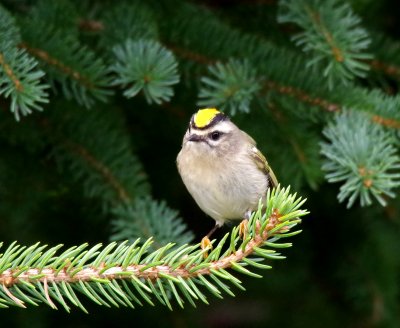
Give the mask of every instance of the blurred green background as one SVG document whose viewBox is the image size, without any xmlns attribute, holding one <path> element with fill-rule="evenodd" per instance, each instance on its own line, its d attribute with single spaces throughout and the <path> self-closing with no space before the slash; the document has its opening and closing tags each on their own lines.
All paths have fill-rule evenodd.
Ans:
<svg viewBox="0 0 400 328">
<path fill-rule="evenodd" d="M 398 7 L 393 1 L 310 1 L 239 0 L 231 1 L 66 1 L 1 0 L 0 55 L 12 59 L 11 49 L 23 49 L 45 74 L 39 82 L 49 86 L 46 97 L 35 89 L 26 91 L 43 111 L 24 116 L 24 99 L 20 100 L 20 122 L 10 111 L 19 91 L 13 85 L 11 95 L 0 91 L 0 239 L 6 245 L 15 240 L 26 246 L 39 241 L 52 246 L 61 243 L 67 246 L 146 236 L 141 228 L 148 225 L 156 240 L 184 242 L 188 240 L 198 243 L 214 224 L 197 206 L 186 190 L 177 172 L 175 160 L 191 115 L 201 106 L 217 106 L 226 112 L 238 126 L 254 137 L 281 182 L 308 199 L 304 207 L 310 211 L 301 224 L 302 233 L 292 238 L 293 247 L 284 251 L 285 260 L 272 262 L 273 270 L 260 272 L 262 279 L 240 276 L 247 291 L 235 290 L 236 298 L 225 295 L 223 300 L 210 296 L 208 306 L 197 302 L 197 308 L 175 306 L 172 312 L 159 304 L 133 309 L 100 307 L 85 299 L 88 315 L 74 307 L 69 315 L 62 308 L 56 311 L 46 306 L 2 309 L 0 313 L 0 327 L 90 327 L 94 326 L 225 327 L 394 327 L 400 326 L 399 269 L 400 240 L 399 201 L 385 195 L 386 208 L 374 200 L 370 206 L 361 207 L 357 200 L 350 209 L 337 200 L 340 184 L 328 184 L 321 168 L 325 160 L 319 152 L 323 129 L 335 117 L 329 106 L 377 115 L 385 120 L 383 126 L 394 147 L 398 147 L 398 87 L 400 80 L 400 55 Z M 183 236 L 166 235 L 161 238 L 162 224 L 155 225 L 157 214 L 144 212 L 143 217 L 114 214 L 123 201 L 98 163 L 113 176 L 127 193 L 133 207 L 140 198 L 153 205 L 161 200 L 180 213 L 173 218 L 190 233 Z M 337 61 L 330 72 L 325 70 L 336 59 L 325 53 L 317 66 L 307 65 L 326 44 L 332 46 L 330 37 L 319 39 L 313 35 L 331 35 L 338 48 L 349 58 L 357 53 L 350 46 L 360 41 L 352 32 L 358 28 L 366 32 L 367 46 L 357 50 L 369 56 L 354 59 L 345 70 Z M 305 44 L 318 45 L 310 53 L 290 39 L 303 31 L 311 33 Z M 306 26 L 303 15 L 309 7 L 323 23 Z M 4 62 L 0 62 L 0 88 L 9 84 Z M 139 55 L 148 41 L 157 42 L 144 58 Z M 143 47 L 125 52 L 128 38 Z M 228 225 L 215 233 L 217 240 L 231 229 Z M 353 24 L 346 25 L 337 18 L 351 17 Z M 297 4 L 303 4 L 304 12 L 295 12 Z M 362 65 L 359 75 L 351 69 Z M 204 76 L 215 82 L 214 86 L 205 81 Z M 225 66 L 219 70 L 214 65 L 218 62 Z M 137 86 L 138 94 L 129 94 Z M 296 19 L 281 21 L 291 15 Z"/>
</svg>

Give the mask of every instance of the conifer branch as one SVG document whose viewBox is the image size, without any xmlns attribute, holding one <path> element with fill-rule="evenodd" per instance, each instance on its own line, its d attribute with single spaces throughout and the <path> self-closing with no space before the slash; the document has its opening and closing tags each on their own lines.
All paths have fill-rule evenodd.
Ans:
<svg viewBox="0 0 400 328">
<path fill-rule="evenodd" d="M 57 59 L 53 57 L 47 52 L 42 49 L 31 47 L 25 42 L 19 44 L 20 48 L 24 49 L 33 56 L 43 61 L 47 64 L 53 66 L 57 69 L 61 71 L 70 78 L 75 80 L 81 84 L 88 89 L 95 88 L 92 82 L 88 77 L 83 75 L 78 71 L 69 66 L 65 65 L 64 63 Z"/>
<path fill-rule="evenodd" d="M 391 77 L 393 77 L 397 79 L 400 79 L 400 67 L 391 63 L 387 63 L 377 59 L 373 59 L 370 63 L 371 68 L 378 71 L 382 71 L 385 74 Z"/>
<path fill-rule="evenodd" d="M 197 52 L 184 48 L 176 44 L 165 44 L 165 46 L 173 52 L 178 53 L 181 58 L 204 65 L 211 65 L 216 63 L 218 59 L 213 59 Z M 400 79 L 400 67 L 393 63 L 387 62 L 381 59 L 376 58 L 372 59 L 366 59 L 363 61 L 373 69 L 378 71 L 382 71 L 384 74 Z M 102 20 L 86 19 L 80 19 L 78 25 L 80 29 L 92 32 L 103 32 L 106 26 Z M 321 27 L 325 32 L 324 34 L 328 42 L 332 44 L 332 52 L 337 61 L 342 62 L 343 58 L 340 48 L 333 44 L 334 40 L 330 32 L 325 29 L 327 28 Z M 321 24 L 320 19 L 317 13 L 310 11 L 310 16 Z"/>
<path fill-rule="evenodd" d="M 19 121 L 20 117 L 30 114 L 33 110 L 42 111 L 41 105 L 48 102 L 48 95 L 46 91 L 48 85 L 42 83 L 41 79 L 44 75 L 43 71 L 37 69 L 37 63 L 33 58 L 29 57 L 25 51 L 11 47 L 6 48 L 2 53 L 0 44 L 0 86 L 1 84 L 0 94 L 7 98 L 11 97 L 10 109 L 14 114 L 16 120 Z"/>
<path fill-rule="evenodd" d="M 281 94 L 289 96 L 301 102 L 309 104 L 313 106 L 318 107 L 329 113 L 339 113 L 343 110 L 344 106 L 327 100 L 317 96 L 313 96 L 301 89 L 290 86 L 283 85 L 270 80 L 269 80 L 264 83 L 264 87 L 261 91 L 268 92 L 270 89 Z M 400 120 L 390 118 L 386 118 L 380 115 L 371 113 L 371 120 L 372 122 L 383 126 L 389 128 L 400 129 Z"/>
<path fill-rule="evenodd" d="M 284 84 L 272 79 L 268 78 L 261 81 L 263 86 L 260 90 L 260 94 L 268 94 L 271 90 L 282 95 L 288 96 L 303 103 L 311 105 L 320 108 L 326 112 L 331 113 L 337 113 L 342 111 L 346 104 L 342 104 L 328 100 L 328 96 L 325 97 L 313 95 L 305 90 L 288 84 Z M 174 49 L 177 53 L 176 54 L 182 58 L 193 61 L 201 65 L 206 64 L 215 63 L 216 60 L 201 54 L 196 53 L 192 51 L 188 52 L 183 48 L 175 46 L 169 46 L 170 50 Z M 384 117 L 384 116 L 372 113 L 371 121 L 375 123 L 389 128 L 400 129 L 400 119 L 388 118 Z"/>
<path fill-rule="evenodd" d="M 156 236 L 153 246 L 160 247 L 171 242 L 181 245 L 192 242 L 194 238 L 193 233 L 187 229 L 187 227 L 179 216 L 177 211 L 170 209 L 164 201 L 158 202 L 150 197 L 146 196 L 130 202 L 124 202 L 113 208 L 111 213 L 115 216 L 112 222 L 112 233 L 109 240 L 117 241 L 128 240 L 133 241 L 138 237 L 145 239 Z"/>
<path fill-rule="evenodd" d="M 80 29 L 81 29 L 85 31 L 94 32 L 100 32 L 104 30 L 104 25 L 102 21 L 91 19 L 80 19 L 78 23 L 79 30 Z"/>
<path fill-rule="evenodd" d="M 41 80 L 45 74 L 41 70 L 37 69 L 37 62 L 24 51 L 17 48 L 20 38 L 20 32 L 15 23 L 15 18 L 6 10 L 0 4 L 0 95 L 11 100 L 10 105 L 10 109 L 14 114 L 16 120 L 19 120 L 21 115 L 28 115 L 34 110 L 42 111 L 41 105 L 48 102 L 46 89 L 49 87 L 41 82 Z"/>
<path fill-rule="evenodd" d="M 97 25 L 102 26 L 103 30 L 101 30 L 99 43 L 108 51 L 114 46 L 123 44 L 128 40 L 151 40 L 155 41 L 159 39 L 159 25 L 154 11 L 151 5 L 143 1 L 131 1 L 127 2 L 123 1 L 118 6 L 112 5 L 111 6 L 105 5 L 103 11 L 98 18 Z M 120 18 L 124 16 L 124 20 Z"/>
<path fill-rule="evenodd" d="M 112 232 L 110 239 L 116 241 L 126 240 L 133 241 L 140 236 L 144 240 L 154 235 L 153 249 L 173 241 L 179 245 L 191 242 L 194 234 L 187 230 L 187 226 L 179 216 L 163 202 L 158 202 L 151 198 L 147 180 L 142 165 L 139 160 L 132 152 L 131 141 L 122 120 L 122 113 L 114 109 L 104 109 L 100 111 L 91 111 L 86 114 L 87 118 L 85 125 L 81 124 L 80 111 L 63 115 L 55 114 L 58 122 L 48 121 L 45 125 L 51 135 L 56 135 L 54 142 L 55 150 L 54 154 L 57 161 L 63 169 L 63 173 L 83 184 L 85 196 L 102 200 L 102 209 L 108 212 L 112 217 Z M 60 117 L 64 118 L 56 129 L 52 124 L 60 123 Z M 94 138 L 86 138 L 89 133 Z"/>
<path fill-rule="evenodd" d="M 201 53 L 190 50 L 175 44 L 166 44 L 167 48 L 174 52 L 178 54 L 180 58 L 194 62 L 204 65 L 212 65 L 216 63 L 218 59 L 214 59 L 208 56 L 201 54 Z"/>
<path fill-rule="evenodd" d="M 312 96 L 304 90 L 289 85 L 285 85 L 273 80 L 267 78 L 262 81 L 263 85 L 261 92 L 268 92 L 269 90 L 273 90 L 281 94 L 290 96 L 302 102 L 310 104 L 321 108 L 328 112 L 337 112 L 341 110 L 341 105 L 334 103 L 322 98 L 318 97 Z M 175 52 L 181 58 L 193 61 L 199 64 L 206 65 L 213 65 L 217 60 L 184 48 L 173 45 L 169 45 L 168 47 Z"/>
<path fill-rule="evenodd" d="M 400 158 L 394 145 L 394 137 L 379 125 L 371 124 L 371 120 L 365 113 L 353 112 L 345 112 L 335 117 L 334 122 L 330 123 L 324 130 L 324 134 L 330 142 L 321 142 L 321 153 L 327 158 L 322 168 L 327 172 L 326 177 L 329 182 L 343 182 L 338 195 L 339 201 L 348 200 L 347 206 L 351 207 L 359 197 L 361 206 L 370 205 L 372 196 L 382 205 L 386 205 L 386 197 L 394 197 L 393 188 L 400 186 L 400 175 L 398 171 L 400 167 Z"/>
<path fill-rule="evenodd" d="M 254 96 L 260 89 L 260 80 L 256 75 L 256 71 L 248 61 L 239 61 L 230 59 L 226 64 L 217 63 L 208 67 L 209 76 L 203 76 L 201 79 L 203 86 L 200 90 L 199 95 L 198 105 L 206 107 L 212 106 L 216 106 L 222 110 L 227 111 L 233 116 L 238 112 L 250 112 L 250 104 L 254 98 Z"/>
<path fill-rule="evenodd" d="M 315 0 L 281 0 L 279 4 L 280 10 L 278 17 L 278 21 L 284 23 L 293 23 L 299 26 L 302 30 L 292 38 L 297 45 L 302 47 L 303 51 L 307 52 L 311 52 L 310 58 L 307 63 L 308 66 L 314 66 L 318 65 L 323 70 L 323 74 L 327 79 L 329 88 L 332 90 L 339 80 L 345 84 L 356 77 L 365 77 L 365 72 L 370 68 L 364 60 L 373 58 L 371 54 L 364 52 L 371 41 L 366 31 L 360 24 L 361 19 L 353 13 L 349 4 L 336 0 L 329 0 L 325 1 Z"/>
<path fill-rule="evenodd" d="M 82 282 L 105 279 L 109 280 L 120 279 L 130 279 L 134 276 L 140 279 L 149 279 L 154 281 L 167 275 L 171 277 L 189 279 L 197 277 L 201 275 L 210 275 L 212 271 L 232 268 L 233 264 L 241 261 L 245 258 L 254 253 L 257 248 L 262 247 L 269 237 L 268 232 L 281 223 L 279 219 L 282 215 L 275 210 L 269 218 L 268 223 L 261 233 L 261 221 L 256 221 L 256 234 L 253 238 L 246 242 L 245 246 L 230 254 L 215 261 L 209 261 L 207 265 L 198 269 L 196 268 L 200 265 L 189 264 L 190 260 L 181 258 L 177 260 L 182 263 L 176 269 L 170 265 L 136 264 L 124 266 L 118 265 L 105 268 L 105 264 L 101 263 L 97 268 L 93 266 L 78 270 L 80 267 L 71 267 L 66 264 L 62 270 L 49 268 L 45 269 L 39 268 L 24 269 L 22 273 L 20 269 L 14 270 L 10 269 L 3 271 L 0 275 L 0 283 L 4 286 L 9 287 L 22 282 L 28 283 L 39 282 L 46 284 L 54 282 L 57 283 L 63 282 L 67 283 Z"/>
<path fill-rule="evenodd" d="M 115 46 L 113 50 L 115 58 L 115 63 L 109 68 L 115 75 L 113 85 L 122 86 L 126 90 L 122 93 L 128 98 L 133 97 L 142 91 L 145 95 L 146 101 L 150 104 L 154 102 L 160 104 L 165 101 L 169 101 L 174 94 L 172 86 L 179 82 L 179 77 L 177 67 L 177 63 L 172 52 L 163 47 L 160 43 L 142 39 L 135 41 L 128 39 L 124 44 Z"/>
<path fill-rule="evenodd" d="M 30 17 L 23 21 L 22 28 L 22 35 L 23 41 L 18 44 L 20 48 L 25 49 L 34 57 L 38 59 L 43 68 L 46 72 L 49 80 L 54 89 L 56 85 L 55 81 L 59 82 L 64 96 L 68 99 L 75 99 L 78 103 L 90 108 L 97 100 L 105 102 L 112 93 L 110 86 L 111 81 L 105 64 L 102 57 L 98 56 L 95 52 L 85 45 L 82 45 L 80 40 L 76 37 L 69 30 L 65 31 L 61 28 L 46 24 L 41 17 Z"/>
<path fill-rule="evenodd" d="M 287 95 L 300 101 L 314 106 L 322 108 L 325 112 L 337 112 L 341 111 L 342 107 L 341 105 L 334 103 L 322 98 L 315 96 L 313 96 L 301 89 L 293 87 L 288 85 L 284 85 L 271 80 L 267 80 L 264 84 L 265 86 L 263 90 L 267 92 L 270 90 L 273 90 L 283 95 Z"/>
<path fill-rule="evenodd" d="M 129 196 L 128 192 L 113 174 L 111 170 L 105 165 L 100 161 L 93 156 L 88 150 L 81 145 L 80 145 L 67 140 L 63 142 L 69 150 L 78 155 L 82 158 L 93 168 L 98 172 L 116 193 L 121 201 L 126 202 L 130 201 L 131 197 Z"/>
<path fill-rule="evenodd" d="M 391 119 L 382 117 L 382 116 L 377 115 L 373 115 L 372 117 L 372 121 L 380 125 L 390 128 L 396 129 L 400 129 L 400 121 L 398 120 Z"/>
<path fill-rule="evenodd" d="M 206 289 L 219 298 L 223 290 L 230 295 L 234 295 L 227 284 L 232 284 L 242 289 L 241 281 L 227 270 L 234 270 L 251 277 L 262 277 L 246 267 L 250 267 L 267 269 L 271 267 L 260 262 L 261 258 L 270 259 L 279 259 L 284 258 L 273 249 L 291 247 L 288 243 L 276 243 L 279 239 L 295 235 L 300 231 L 289 231 L 300 222 L 300 217 L 306 215 L 307 211 L 300 209 L 305 201 L 290 192 L 290 188 L 278 188 L 267 193 L 264 211 L 261 201 L 258 209 L 245 224 L 245 233 L 240 235 L 238 225 L 216 245 L 214 240 L 214 249 L 200 249 L 198 245 L 183 245 L 177 248 L 170 243 L 152 252 L 148 252 L 153 239 L 148 239 L 141 247 L 138 240 L 132 243 L 112 243 L 104 247 L 100 243 L 88 249 L 86 244 L 70 248 L 59 254 L 60 245 L 50 248 L 37 244 L 27 247 L 13 243 L 0 256 L 0 307 L 16 306 L 25 307 L 28 302 L 35 305 L 43 301 L 56 310 L 56 303 L 60 304 L 69 312 L 69 302 L 86 311 L 76 292 L 85 296 L 98 304 L 119 306 L 118 304 L 134 307 L 133 302 L 142 305 L 142 300 L 153 305 L 151 297 L 155 296 L 160 302 L 172 309 L 171 301 L 175 299 L 182 307 L 184 298 L 194 305 L 195 299 L 208 303 L 201 289 Z"/>
<path fill-rule="evenodd" d="M 400 79 L 400 63 L 399 59 L 400 43 L 397 41 L 392 39 L 385 35 L 375 32 L 370 32 L 372 39 L 372 44 L 370 47 L 372 51 L 373 48 L 374 56 L 375 57 L 369 64 L 371 67 L 373 73 L 377 73 L 395 80 L 398 83 Z"/>
<path fill-rule="evenodd" d="M 296 108 L 297 113 L 300 109 L 304 114 L 315 118 L 316 111 L 310 111 L 310 106 L 299 106 L 299 102 L 321 109 L 327 112 L 336 112 L 345 108 L 360 111 L 366 111 L 383 118 L 374 122 L 386 123 L 388 119 L 400 122 L 396 109 L 398 98 L 389 98 L 375 90 L 370 91 L 356 86 L 349 87 L 336 85 L 334 93 L 327 87 L 323 77 L 314 71 L 307 68 L 307 57 L 276 46 L 261 38 L 240 32 L 227 26 L 217 19 L 211 13 L 197 7 L 188 5 L 181 7 L 182 12 L 178 19 L 174 19 L 169 23 L 171 28 L 166 35 L 164 42 L 175 52 L 178 57 L 195 62 L 201 66 L 208 62 L 212 64 L 219 62 L 225 63 L 239 53 L 251 62 L 257 71 L 258 78 L 260 78 L 264 86 L 261 90 L 261 97 L 265 97 L 264 92 L 269 88 L 279 92 L 276 98 L 281 98 L 287 108 Z M 347 50 L 352 48 L 351 40 L 356 39 L 360 42 L 357 47 L 361 50 L 369 43 L 369 38 L 364 41 L 365 31 L 359 25 L 360 21 L 358 17 L 353 14 L 350 6 L 335 5 L 336 1 L 331 1 L 335 10 L 334 16 L 339 19 L 346 19 L 338 16 L 340 12 L 348 14 L 349 19 L 338 32 Z M 371 59 L 369 55 L 364 59 L 364 52 L 360 52 L 355 55 L 356 59 L 354 65 L 366 63 Z M 279 95 L 289 96 L 296 101 L 292 105 Z M 300 7 L 308 1 L 299 1 L 299 6 L 294 2 L 294 7 Z M 316 4 L 316 8 L 322 8 L 321 1 L 315 0 Z M 209 24 L 203 28 L 199 29 L 206 18 Z M 348 27 L 356 23 L 357 28 L 354 32 Z M 195 41 L 190 37 L 192 34 L 197 36 Z M 324 9 L 324 14 L 329 18 L 329 13 Z M 234 44 L 228 42 L 234 39 L 236 40 Z M 271 93 L 265 94 L 270 99 Z M 192 15 L 197 9 L 197 15 Z M 189 57 L 186 51 L 191 52 Z M 392 52 L 394 58 L 394 48 Z"/>
<path fill-rule="evenodd" d="M 91 111 L 86 114 L 85 124 L 79 124 L 82 120 L 79 111 L 71 112 L 63 116 L 63 120 L 54 122 L 51 120 L 47 125 L 55 137 L 55 150 L 54 155 L 61 168 L 67 169 L 70 176 L 84 185 L 86 197 L 97 197 L 104 200 L 104 205 L 113 207 L 117 204 L 133 201 L 137 197 L 147 195 L 149 188 L 142 165 L 139 160 L 132 152 L 132 145 L 122 118 L 122 113 L 111 109 L 104 109 L 100 111 Z M 57 119 L 64 114 L 57 114 Z M 88 134 L 96 137 L 87 138 Z"/>
<path fill-rule="evenodd" d="M 2 66 L 2 69 L 4 72 L 10 79 L 14 85 L 16 90 L 19 92 L 21 92 L 23 91 L 23 87 L 21 82 L 17 77 L 13 71 L 13 69 L 7 63 L 5 60 L 4 55 L 0 53 L 0 66 Z"/>
</svg>

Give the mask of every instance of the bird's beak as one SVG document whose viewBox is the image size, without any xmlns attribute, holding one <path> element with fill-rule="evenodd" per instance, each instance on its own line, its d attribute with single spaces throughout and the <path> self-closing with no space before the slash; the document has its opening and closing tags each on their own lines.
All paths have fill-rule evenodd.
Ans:
<svg viewBox="0 0 400 328">
<path fill-rule="evenodd" d="M 193 134 L 189 136 L 188 141 L 197 142 L 201 141 L 203 140 L 202 136 L 194 134 Z"/>
</svg>

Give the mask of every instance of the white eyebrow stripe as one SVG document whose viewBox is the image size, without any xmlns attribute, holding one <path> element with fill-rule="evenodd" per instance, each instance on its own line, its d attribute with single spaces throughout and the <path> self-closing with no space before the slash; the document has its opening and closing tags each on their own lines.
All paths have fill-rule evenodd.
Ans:
<svg viewBox="0 0 400 328">
<path fill-rule="evenodd" d="M 221 122 L 221 123 L 214 127 L 215 128 L 211 130 L 214 131 L 216 130 L 224 133 L 228 133 L 233 131 L 232 126 L 227 122 Z"/>
<path fill-rule="evenodd" d="M 191 133 L 193 135 L 204 136 L 209 134 L 210 131 L 208 130 L 193 130 L 192 128 Z"/>
</svg>

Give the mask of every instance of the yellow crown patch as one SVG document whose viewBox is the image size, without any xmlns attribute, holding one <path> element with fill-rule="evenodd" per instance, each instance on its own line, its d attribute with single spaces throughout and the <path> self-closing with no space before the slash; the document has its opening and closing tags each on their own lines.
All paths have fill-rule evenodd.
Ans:
<svg viewBox="0 0 400 328">
<path fill-rule="evenodd" d="M 207 126 L 214 118 L 214 117 L 220 113 L 217 109 L 213 108 L 204 108 L 206 109 L 201 109 L 195 114 L 194 121 L 195 126 L 199 128 L 203 128 Z"/>
</svg>

